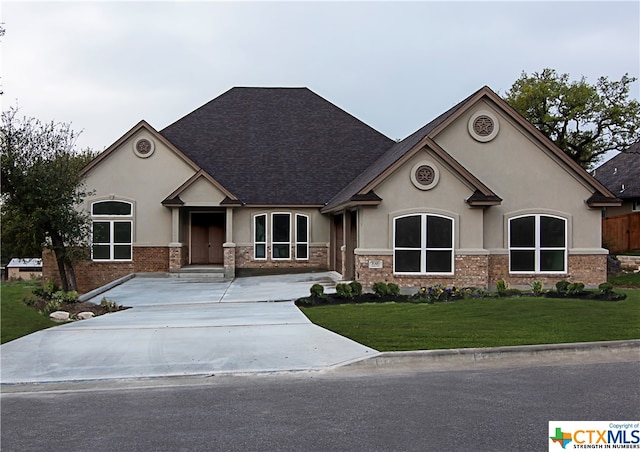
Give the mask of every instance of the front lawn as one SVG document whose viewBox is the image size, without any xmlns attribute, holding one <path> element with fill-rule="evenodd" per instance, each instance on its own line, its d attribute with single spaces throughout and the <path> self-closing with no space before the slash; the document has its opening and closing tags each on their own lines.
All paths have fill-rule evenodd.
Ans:
<svg viewBox="0 0 640 452">
<path fill-rule="evenodd" d="M 0 304 L 0 343 L 4 343 L 42 329 L 56 325 L 56 323 L 23 303 L 23 298 L 31 293 L 34 288 L 41 283 L 38 282 L 21 281 L 17 282 L 2 282 L 0 286 L 1 293 Z"/>
<path fill-rule="evenodd" d="M 589 300 L 534 298 L 500 298 L 459 300 L 455 302 L 428 304 L 398 303 L 377 303 L 331 305 L 301 308 L 307 317 L 314 323 L 380 351 L 460 348 L 618 340 L 627 339 L 640 339 L 640 290 L 628 289 L 616 289 L 627 294 L 626 300 L 614 302 Z"/>
</svg>

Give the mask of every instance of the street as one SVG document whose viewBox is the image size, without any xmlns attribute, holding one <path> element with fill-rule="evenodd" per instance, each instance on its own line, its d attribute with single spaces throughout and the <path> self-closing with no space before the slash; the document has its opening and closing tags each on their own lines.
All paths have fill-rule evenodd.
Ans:
<svg viewBox="0 0 640 452">
<path fill-rule="evenodd" d="M 640 362 L 571 365 L 554 364 L 523 367 L 467 368 L 458 370 L 419 372 L 403 370 L 366 375 L 341 371 L 288 373 L 197 378 L 82 383 L 12 387 L 4 386 L 1 401 L 2 451 L 256 451 L 279 450 L 319 451 L 544 451 L 548 449 L 548 420 L 638 420 L 640 416 Z"/>
</svg>

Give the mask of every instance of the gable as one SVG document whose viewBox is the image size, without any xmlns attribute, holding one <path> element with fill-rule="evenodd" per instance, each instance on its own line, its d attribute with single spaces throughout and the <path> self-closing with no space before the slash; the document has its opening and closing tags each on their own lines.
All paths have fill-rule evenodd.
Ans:
<svg viewBox="0 0 640 452">
<path fill-rule="evenodd" d="M 204 171 L 200 170 L 165 199 L 162 203 L 166 206 L 170 205 L 189 206 L 213 206 L 225 204 L 235 201 L 233 195 L 227 191 Z"/>
<path fill-rule="evenodd" d="M 161 134 L 216 180 L 236 195 L 239 200 L 248 205 L 307 205 L 322 206 L 392 145 L 393 141 L 306 88 L 233 88 L 162 130 Z"/>
<path fill-rule="evenodd" d="M 333 198 L 322 211 L 329 212 L 357 202 L 359 196 L 369 194 L 369 190 L 385 178 L 406 159 L 425 146 L 435 150 L 455 168 L 461 176 L 477 187 L 476 192 L 467 200 L 469 205 L 486 206 L 500 204 L 500 189 L 508 193 L 516 183 L 531 180 L 533 174 L 545 174 L 536 171 L 546 168 L 558 175 L 553 180 L 561 186 L 563 181 L 573 180 L 585 190 L 579 194 L 590 207 L 600 207 L 610 205 L 619 205 L 620 201 L 601 184 L 558 148 L 503 100 L 486 86 L 479 90 L 413 134 L 393 146 Z M 475 133 L 469 121 L 478 119 L 486 122 L 490 115 L 489 125 L 495 123 L 496 127 Z M 494 149 L 494 153 L 466 152 L 471 148 Z M 518 168 L 505 178 L 500 177 L 504 168 Z M 500 133 L 500 125 L 503 121 L 511 128 L 508 132 Z M 524 172 L 525 177 L 521 179 L 509 175 L 515 172 Z M 517 155 L 524 155 L 521 151 L 528 148 L 525 160 L 518 160 Z M 518 151 L 510 154 L 502 151 L 510 147 Z M 504 181 L 494 186 L 494 181 Z M 503 183 L 510 178 L 512 183 Z M 511 134 L 516 128 L 519 133 Z M 537 193 L 546 193 L 544 189 Z M 546 154 L 546 160 L 541 160 Z"/>
</svg>

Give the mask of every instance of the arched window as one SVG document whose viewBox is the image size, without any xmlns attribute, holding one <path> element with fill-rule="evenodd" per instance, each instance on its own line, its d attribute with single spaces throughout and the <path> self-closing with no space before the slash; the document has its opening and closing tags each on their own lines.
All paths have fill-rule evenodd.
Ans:
<svg viewBox="0 0 640 452">
<path fill-rule="evenodd" d="M 394 218 L 394 273 L 421 274 L 452 274 L 454 261 L 453 244 L 453 219 L 439 215 L 425 214 L 416 214 Z"/>
<path fill-rule="evenodd" d="M 510 272 L 515 273 L 565 273 L 567 268 L 567 219 L 553 216 L 536 214 L 516 217 L 509 219 L 509 242 Z"/>
<path fill-rule="evenodd" d="M 91 206 L 92 222 L 92 259 L 95 261 L 130 261 L 132 257 L 133 221 L 133 203 L 122 201 L 109 200 L 93 202 Z"/>
</svg>

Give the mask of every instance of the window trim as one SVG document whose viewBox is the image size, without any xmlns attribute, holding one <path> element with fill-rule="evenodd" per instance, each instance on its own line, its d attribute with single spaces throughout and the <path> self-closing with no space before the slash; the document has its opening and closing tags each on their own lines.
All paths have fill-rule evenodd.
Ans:
<svg viewBox="0 0 640 452">
<path fill-rule="evenodd" d="M 101 218 L 97 221 L 92 221 L 91 230 L 91 259 L 95 262 L 129 262 L 133 260 L 133 220 L 109 219 L 104 219 Z M 109 223 L 109 232 L 110 242 L 93 242 L 93 228 L 95 223 Z M 115 242 L 115 223 L 130 223 L 130 236 L 128 242 Z M 130 249 L 130 253 L 131 257 L 127 259 L 115 259 L 115 246 L 124 246 L 128 245 Z M 94 248 L 96 246 L 109 246 L 109 259 L 94 258 Z"/>
<path fill-rule="evenodd" d="M 393 271 L 394 275 L 421 276 L 450 276 L 455 274 L 455 227 L 456 223 L 454 218 L 446 215 L 426 212 L 415 212 L 393 217 L 393 232 L 392 236 L 393 262 Z M 400 247 L 396 247 L 396 232 L 397 220 L 403 218 L 411 217 L 419 215 L 421 223 L 420 239 L 421 243 L 420 248 Z M 427 231 L 427 220 L 428 216 L 435 217 L 445 218 L 451 222 L 451 247 L 445 248 L 429 248 L 426 243 Z M 396 251 L 400 250 L 416 250 L 420 249 L 420 272 L 401 272 L 396 270 Z M 427 271 L 426 255 L 428 251 L 451 251 L 451 272 L 431 272 Z"/>
<path fill-rule="evenodd" d="M 508 228 L 507 245 L 509 264 L 509 274 L 519 275 L 526 274 L 546 274 L 553 275 L 568 274 L 569 231 L 568 227 L 569 223 L 567 218 L 557 215 L 546 213 L 527 213 L 510 217 L 507 219 Z M 541 247 L 540 226 L 540 219 L 543 217 L 555 218 L 564 222 L 564 247 Z M 535 242 L 533 247 L 511 247 L 511 222 L 517 219 L 526 218 L 528 217 L 534 217 L 534 238 Z M 534 251 L 534 270 L 517 271 L 512 270 L 512 262 L 511 255 L 512 250 Z M 541 261 L 540 256 L 542 251 L 563 251 L 563 270 L 560 271 L 540 270 Z"/>
<path fill-rule="evenodd" d="M 271 212 L 271 229 L 270 227 L 271 234 L 271 261 L 292 261 L 291 244 L 292 244 L 291 237 L 292 239 L 291 220 L 292 216 L 291 212 Z M 287 215 L 289 219 L 288 223 L 289 227 L 288 241 L 286 242 L 274 241 L 274 230 L 273 232 L 274 224 L 274 217 L 277 215 Z M 274 245 L 288 245 L 288 257 L 283 258 L 279 257 L 274 257 Z"/>
<path fill-rule="evenodd" d="M 310 234 L 309 215 L 303 214 L 295 213 L 295 232 L 294 230 L 295 238 L 294 242 L 295 248 L 295 260 L 300 261 L 309 261 L 309 232 Z M 306 241 L 300 241 L 298 235 L 298 218 L 306 218 Z M 305 245 L 306 249 L 306 257 L 302 258 L 298 257 L 298 245 Z"/>
<path fill-rule="evenodd" d="M 90 252 L 92 262 L 133 262 L 134 225 L 134 202 L 122 199 L 117 199 L 109 198 L 107 199 L 102 199 L 91 202 L 90 207 L 91 220 L 90 241 Z M 94 206 L 106 202 L 115 202 L 129 205 L 129 214 L 94 214 Z M 109 223 L 109 234 L 110 242 L 106 243 L 105 242 L 95 243 L 93 239 L 94 223 Z M 128 242 L 118 243 L 115 242 L 115 223 L 130 223 L 130 236 Z M 130 250 L 130 258 L 126 259 L 115 259 L 115 246 L 128 246 Z M 94 245 L 109 247 L 109 259 L 94 258 Z"/>
<path fill-rule="evenodd" d="M 268 214 L 264 213 L 254 215 L 253 225 L 254 227 L 253 233 L 253 237 L 254 247 L 253 245 L 254 252 L 253 259 L 259 261 L 266 261 L 268 258 L 268 234 L 267 215 Z M 264 241 L 257 241 L 257 219 L 260 217 L 264 217 Z M 265 252 L 263 257 L 257 257 L 257 245 L 264 245 Z"/>
</svg>

